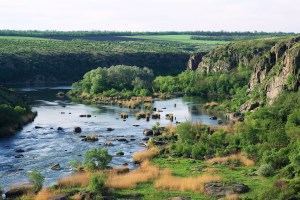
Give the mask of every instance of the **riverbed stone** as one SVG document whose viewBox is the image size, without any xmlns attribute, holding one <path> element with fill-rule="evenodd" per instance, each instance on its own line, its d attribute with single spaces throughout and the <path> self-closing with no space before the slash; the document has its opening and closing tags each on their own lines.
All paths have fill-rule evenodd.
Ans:
<svg viewBox="0 0 300 200">
<path fill-rule="evenodd" d="M 21 149 L 16 149 L 15 152 L 20 153 L 22 153 L 26 151 L 22 149 Z"/>
<path fill-rule="evenodd" d="M 60 170 L 61 168 L 59 163 L 57 163 L 51 166 L 52 171 L 53 170 Z"/>
<path fill-rule="evenodd" d="M 153 134 L 153 130 L 149 129 L 144 129 L 143 134 L 146 136 L 152 136 Z"/>
<path fill-rule="evenodd" d="M 74 127 L 74 131 L 73 129 L 74 133 L 81 133 L 82 130 L 81 127 Z"/>
</svg>

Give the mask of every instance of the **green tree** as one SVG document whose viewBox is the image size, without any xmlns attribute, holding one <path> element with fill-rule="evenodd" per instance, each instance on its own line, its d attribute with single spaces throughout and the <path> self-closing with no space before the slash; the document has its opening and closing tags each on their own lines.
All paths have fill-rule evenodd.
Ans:
<svg viewBox="0 0 300 200">
<path fill-rule="evenodd" d="M 33 184 L 33 188 L 35 192 L 38 192 L 43 187 L 44 177 L 39 171 L 35 170 L 31 172 L 29 172 L 29 179 L 32 184 Z"/>
<path fill-rule="evenodd" d="M 100 170 L 107 168 L 107 164 L 112 160 L 112 156 L 108 154 L 108 153 L 107 149 L 95 148 L 85 152 L 83 161 L 83 165 L 85 169 L 89 171 Z"/>
</svg>

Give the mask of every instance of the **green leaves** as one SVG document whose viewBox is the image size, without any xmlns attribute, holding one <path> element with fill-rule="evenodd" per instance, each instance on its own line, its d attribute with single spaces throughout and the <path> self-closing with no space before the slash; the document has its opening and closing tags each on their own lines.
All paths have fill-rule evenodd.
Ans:
<svg viewBox="0 0 300 200">
<path fill-rule="evenodd" d="M 112 156 L 108 154 L 108 153 L 107 149 L 95 148 L 85 152 L 84 158 L 83 161 L 84 168 L 89 171 L 100 170 L 102 170 L 106 168 L 108 163 L 112 160 Z"/>
<path fill-rule="evenodd" d="M 92 70 L 85 74 L 83 79 L 79 83 L 83 92 L 86 92 L 94 95 L 102 93 L 104 96 L 107 91 L 113 90 L 117 92 L 125 90 L 138 90 L 140 95 L 145 96 L 150 94 L 150 90 L 154 76 L 152 70 L 146 68 L 141 68 L 134 66 L 116 65 L 118 66 L 113 66 L 109 68 L 102 68 L 100 67 L 94 70 Z M 108 96 L 111 92 L 107 94 Z"/>
<path fill-rule="evenodd" d="M 29 179 L 32 184 L 33 184 L 33 188 L 35 192 L 37 192 L 42 189 L 43 184 L 44 180 L 45 177 L 39 172 L 39 171 L 35 170 L 31 172 L 29 172 Z"/>
</svg>

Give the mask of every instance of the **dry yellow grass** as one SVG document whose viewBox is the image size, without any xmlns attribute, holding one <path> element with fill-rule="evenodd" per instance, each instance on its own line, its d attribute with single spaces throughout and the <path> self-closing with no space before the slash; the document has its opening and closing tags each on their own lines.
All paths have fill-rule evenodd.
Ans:
<svg viewBox="0 0 300 200">
<path fill-rule="evenodd" d="M 137 183 L 144 183 L 154 179 L 159 176 L 159 168 L 155 165 L 152 164 L 148 161 L 144 161 L 139 168 L 126 174 L 121 174 L 119 175 L 115 173 L 110 174 L 106 182 L 106 185 L 114 188 L 125 189 L 132 189 L 136 188 Z"/>
<path fill-rule="evenodd" d="M 219 105 L 219 103 L 212 101 L 213 102 L 209 102 L 205 103 L 205 107 L 206 106 L 214 107 Z"/>
<path fill-rule="evenodd" d="M 175 132 L 176 126 L 172 124 L 170 125 L 166 125 L 165 127 L 168 133 L 170 134 L 174 134 Z"/>
<path fill-rule="evenodd" d="M 226 200 L 239 200 L 240 199 L 238 195 L 236 194 L 232 194 L 230 195 L 226 195 Z"/>
<path fill-rule="evenodd" d="M 133 159 L 133 161 L 140 161 L 149 160 L 159 153 L 159 150 L 157 148 L 153 147 L 151 147 L 151 148 L 145 151 L 138 152 L 134 153 L 132 157 Z"/>
<path fill-rule="evenodd" d="M 251 166 L 255 165 L 255 162 L 253 160 L 249 159 L 242 154 L 234 154 L 229 156 L 223 157 L 217 157 L 210 159 L 206 160 L 206 162 L 211 164 L 214 163 L 221 163 L 230 161 L 235 160 L 239 160 L 243 165 L 247 166 Z"/>
<path fill-rule="evenodd" d="M 70 198 L 73 200 L 81 200 L 82 198 L 80 194 L 78 193 L 76 194 L 72 197 Z"/>
<path fill-rule="evenodd" d="M 35 198 L 35 200 L 47 200 L 51 199 L 56 196 L 59 195 L 60 191 L 53 191 L 49 189 L 42 189 L 37 195 Z"/>
<path fill-rule="evenodd" d="M 207 168 L 202 171 L 204 171 L 208 173 L 212 173 L 212 174 L 220 170 L 217 168 Z"/>
<path fill-rule="evenodd" d="M 61 178 L 58 182 L 58 186 L 62 188 L 75 187 L 84 187 L 88 186 L 89 183 L 90 173 L 89 173 L 83 172 L 85 173 L 79 173 L 75 174 L 65 177 Z"/>
<path fill-rule="evenodd" d="M 213 181 L 222 181 L 221 177 L 217 176 L 206 175 L 202 175 L 195 177 L 189 177 L 183 178 L 172 176 L 171 171 L 166 169 L 166 170 L 161 171 L 160 176 L 155 182 L 155 188 L 157 189 L 166 190 L 185 191 L 204 192 L 204 184 Z"/>
</svg>

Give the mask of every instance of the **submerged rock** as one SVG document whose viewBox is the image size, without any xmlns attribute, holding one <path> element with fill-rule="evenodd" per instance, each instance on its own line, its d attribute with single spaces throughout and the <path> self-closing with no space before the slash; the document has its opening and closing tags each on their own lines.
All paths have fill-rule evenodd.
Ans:
<svg viewBox="0 0 300 200">
<path fill-rule="evenodd" d="M 59 163 L 57 163 L 51 166 L 52 171 L 53 170 L 60 170 L 61 168 Z"/>
<path fill-rule="evenodd" d="M 15 155 L 15 158 L 24 158 L 24 155 L 22 154 L 18 154 L 20 155 Z"/>
<path fill-rule="evenodd" d="M 143 134 L 146 136 L 152 136 L 153 134 L 153 130 L 149 129 L 144 129 Z"/>
<path fill-rule="evenodd" d="M 21 149 L 16 149 L 15 152 L 20 153 L 22 153 L 26 151 L 22 149 Z"/>
<path fill-rule="evenodd" d="M 73 129 L 74 133 L 81 133 L 82 129 L 79 127 L 74 127 L 74 131 Z"/>
</svg>

